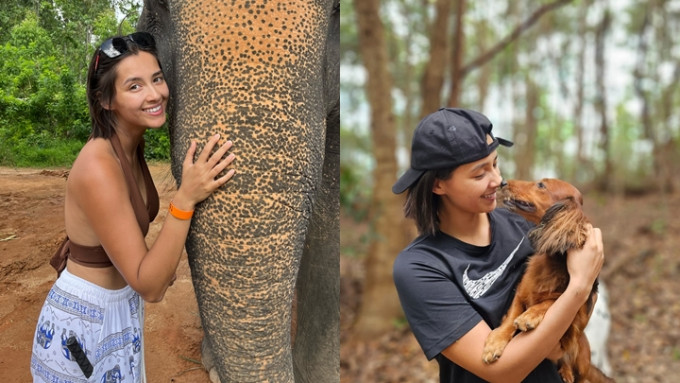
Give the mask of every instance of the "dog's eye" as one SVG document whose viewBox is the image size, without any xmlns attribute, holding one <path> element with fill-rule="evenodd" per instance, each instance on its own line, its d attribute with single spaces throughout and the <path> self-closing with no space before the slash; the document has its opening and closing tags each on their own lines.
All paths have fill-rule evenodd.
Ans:
<svg viewBox="0 0 680 383">
<path fill-rule="evenodd" d="M 547 188 L 546 187 L 544 183 L 542 182 L 538 182 L 537 184 L 538 188 L 543 189 Z"/>
</svg>

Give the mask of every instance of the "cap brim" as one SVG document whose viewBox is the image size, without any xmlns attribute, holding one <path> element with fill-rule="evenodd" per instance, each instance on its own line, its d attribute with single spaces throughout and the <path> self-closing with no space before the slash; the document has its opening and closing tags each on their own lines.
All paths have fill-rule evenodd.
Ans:
<svg viewBox="0 0 680 383">
<path fill-rule="evenodd" d="M 515 144 L 513 142 L 499 137 L 496 137 L 500 145 L 504 146 L 509 147 L 513 146 Z"/>
<path fill-rule="evenodd" d="M 409 168 L 398 180 L 392 187 L 392 192 L 396 194 L 400 194 L 406 190 L 420 178 L 425 171 L 423 170 L 416 170 Z"/>
</svg>

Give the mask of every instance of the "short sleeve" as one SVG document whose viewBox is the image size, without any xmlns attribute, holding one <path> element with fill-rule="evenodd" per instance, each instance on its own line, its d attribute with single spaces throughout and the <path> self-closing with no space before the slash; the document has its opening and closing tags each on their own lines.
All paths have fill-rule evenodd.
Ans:
<svg viewBox="0 0 680 383">
<path fill-rule="evenodd" d="M 436 259 L 430 258 L 412 249 L 404 251 L 396 258 L 393 269 L 393 277 L 401 304 L 412 331 L 429 361 L 463 336 L 483 319 L 466 299 L 451 277 L 447 275 L 446 267 Z"/>
</svg>

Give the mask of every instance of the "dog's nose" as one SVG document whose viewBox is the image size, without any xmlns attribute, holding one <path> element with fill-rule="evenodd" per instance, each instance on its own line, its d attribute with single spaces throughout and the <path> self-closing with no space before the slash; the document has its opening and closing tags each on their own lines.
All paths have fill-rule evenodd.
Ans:
<svg viewBox="0 0 680 383">
<path fill-rule="evenodd" d="M 502 179 L 500 186 L 500 188 L 502 188 L 508 185 L 508 183 L 504 180 L 506 179 Z"/>
</svg>

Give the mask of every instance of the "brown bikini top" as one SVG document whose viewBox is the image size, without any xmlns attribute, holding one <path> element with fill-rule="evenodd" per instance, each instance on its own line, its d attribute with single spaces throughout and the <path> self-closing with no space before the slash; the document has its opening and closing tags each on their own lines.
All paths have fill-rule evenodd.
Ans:
<svg viewBox="0 0 680 383">
<path fill-rule="evenodd" d="M 113 148 L 120 162 L 130 194 L 130 199 L 139 226 L 144 236 L 148 233 L 149 225 L 155 218 L 159 209 L 159 197 L 143 155 L 144 143 L 140 143 L 137 148 L 137 156 L 140 163 L 145 185 L 148 207 L 144 202 L 132 172 L 132 169 L 124 153 L 120 142 L 115 132 L 110 139 Z M 67 236 L 49 262 L 57 271 L 59 275 L 65 267 L 67 258 L 74 262 L 85 266 L 99 268 L 108 267 L 113 265 L 102 246 L 83 246 L 70 241 Z"/>
</svg>

